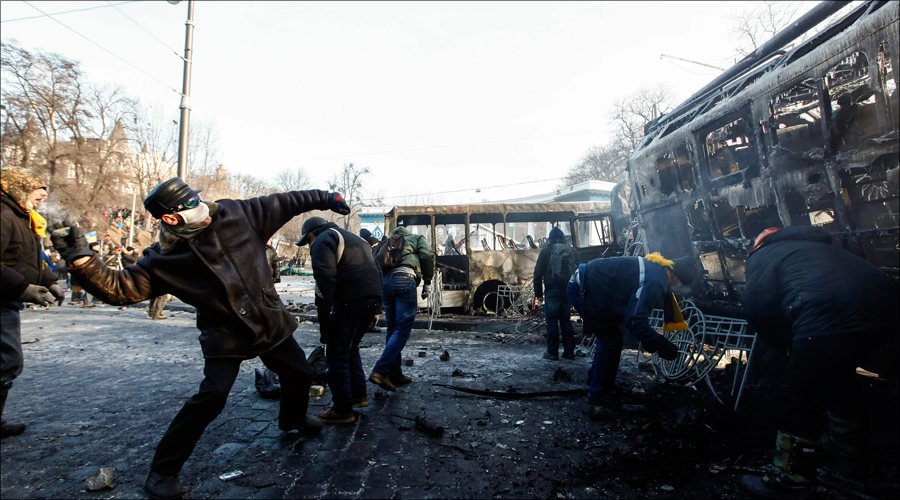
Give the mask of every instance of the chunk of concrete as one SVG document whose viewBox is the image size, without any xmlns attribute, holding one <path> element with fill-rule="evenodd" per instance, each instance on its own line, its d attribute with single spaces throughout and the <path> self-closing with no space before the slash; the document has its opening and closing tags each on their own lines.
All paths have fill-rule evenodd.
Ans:
<svg viewBox="0 0 900 500">
<path fill-rule="evenodd" d="M 85 479 L 85 487 L 87 491 L 101 491 L 115 488 L 117 479 L 117 470 L 113 467 L 105 467 L 99 469 L 92 475 Z"/>
</svg>

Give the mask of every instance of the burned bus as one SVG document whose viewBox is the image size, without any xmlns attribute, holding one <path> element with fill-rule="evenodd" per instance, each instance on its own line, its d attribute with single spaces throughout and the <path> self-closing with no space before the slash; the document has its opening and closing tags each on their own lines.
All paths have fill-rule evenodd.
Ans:
<svg viewBox="0 0 900 500">
<path fill-rule="evenodd" d="M 459 205 L 395 206 L 385 217 L 385 235 L 398 226 L 406 226 L 412 233 L 424 235 L 436 256 L 436 268 L 441 271 L 441 308 L 467 312 L 486 311 L 491 312 L 501 305 L 496 302 L 497 290 L 502 285 L 522 286 L 531 279 L 538 254 L 552 227 L 559 226 L 574 246 L 578 247 L 583 260 L 621 254 L 616 220 L 609 201 L 508 204 L 504 203 Z M 420 307 L 426 307 L 425 301 L 420 301 Z M 613 200 L 622 200 L 616 195 Z"/>
<path fill-rule="evenodd" d="M 753 239 L 765 228 L 795 225 L 821 226 L 832 234 L 836 243 L 866 259 L 890 275 L 897 276 L 900 265 L 898 242 L 898 196 L 896 180 L 900 150 L 897 83 L 899 2 L 865 2 L 824 30 L 788 51 L 780 49 L 848 2 L 823 2 L 789 28 L 669 113 L 647 124 L 644 137 L 629 159 L 630 198 L 636 238 L 642 240 L 644 253 L 659 251 L 670 258 L 693 255 L 704 277 L 693 284 L 693 298 L 700 308 L 708 313 L 739 317 L 746 262 Z"/>
</svg>

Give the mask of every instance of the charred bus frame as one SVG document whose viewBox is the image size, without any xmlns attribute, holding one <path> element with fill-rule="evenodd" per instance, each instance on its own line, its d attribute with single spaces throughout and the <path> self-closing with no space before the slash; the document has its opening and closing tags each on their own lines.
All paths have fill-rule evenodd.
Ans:
<svg viewBox="0 0 900 500">
<path fill-rule="evenodd" d="M 386 235 L 400 225 L 410 228 L 413 233 L 426 235 L 435 251 L 437 268 L 442 271 L 442 308 L 461 308 L 465 313 L 484 309 L 484 298 L 495 293 L 500 285 L 523 285 L 531 278 L 543 239 L 535 234 L 534 224 L 544 224 L 543 237 L 547 234 L 549 225 L 560 226 L 582 254 L 582 259 L 621 254 L 615 216 L 610 210 L 611 203 L 606 201 L 592 202 L 559 202 L 551 203 L 406 206 L 395 207 L 385 215 Z M 484 226 L 483 237 L 472 241 L 471 237 L 480 226 Z M 515 231 L 523 225 L 530 229 Z"/>
<path fill-rule="evenodd" d="M 792 50 L 758 51 L 753 62 L 716 80 L 668 114 L 647 124 L 644 138 L 628 160 L 633 215 L 647 252 L 659 251 L 668 257 L 694 256 L 704 278 L 693 283 L 694 298 L 703 309 L 715 314 L 740 316 L 739 302 L 750 245 L 759 232 L 770 226 L 815 225 L 826 228 L 844 248 L 858 254 L 894 277 L 900 272 L 897 187 L 889 179 L 896 176 L 900 154 L 898 95 L 898 2 L 866 2 Z M 824 19 L 835 7 L 825 2 L 796 24 L 808 29 Z M 803 33 L 796 30 L 776 37 L 780 47 Z"/>
</svg>

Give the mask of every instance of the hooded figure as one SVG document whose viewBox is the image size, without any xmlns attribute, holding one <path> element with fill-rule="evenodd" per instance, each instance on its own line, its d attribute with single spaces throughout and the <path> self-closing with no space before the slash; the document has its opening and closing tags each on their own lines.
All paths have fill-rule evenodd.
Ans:
<svg viewBox="0 0 900 500">
<path fill-rule="evenodd" d="M 544 306 L 544 313 L 547 324 L 547 350 L 544 354 L 544 359 L 557 360 L 561 332 L 564 351 L 563 358 L 574 359 L 574 350 L 575 346 L 574 329 L 570 319 L 571 303 L 565 291 L 569 279 L 579 263 L 578 252 L 567 243 L 565 235 L 559 227 L 553 227 L 548 236 L 548 242 L 541 250 L 535 265 L 533 281 L 535 298 L 543 301 L 546 287 L 546 300 Z"/>
<path fill-rule="evenodd" d="M 45 233 L 46 222 L 35 210 L 47 194 L 40 179 L 32 176 L 17 168 L 3 168 L 0 172 L 0 286 L 0 361 L 0 414 L 2 414 L 7 396 L 14 379 L 22 373 L 24 360 L 21 342 L 19 311 L 24 307 L 23 301 L 44 305 L 64 297 L 63 292 L 56 283 L 58 276 L 50 268 L 43 265 L 44 256 L 41 239 Z M 0 434 L 3 438 L 24 432 L 25 425 L 2 422 L 0 426 Z"/>
<path fill-rule="evenodd" d="M 789 350 L 789 358 L 779 389 L 779 418 L 775 457 L 762 477 L 744 476 L 741 481 L 753 494 L 811 496 L 817 473 L 819 441 L 825 422 L 834 445 L 828 447 L 840 476 L 860 481 L 866 480 L 865 446 L 867 439 L 860 422 L 862 404 L 856 379 L 856 367 L 867 368 L 890 380 L 897 376 L 897 336 L 899 292 L 898 282 L 865 260 L 834 244 L 831 235 L 822 228 L 807 226 L 790 226 L 782 229 L 768 228 L 758 236 L 746 267 L 746 281 L 741 300 L 747 320 L 757 333 L 770 344 Z M 823 406 L 827 419 L 821 418 Z"/>
</svg>

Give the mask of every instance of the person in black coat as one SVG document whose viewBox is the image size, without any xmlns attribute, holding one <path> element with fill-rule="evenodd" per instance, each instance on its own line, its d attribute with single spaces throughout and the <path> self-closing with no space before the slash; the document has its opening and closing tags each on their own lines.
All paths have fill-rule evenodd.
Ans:
<svg viewBox="0 0 900 500">
<path fill-rule="evenodd" d="M 811 495 L 812 482 L 816 476 L 816 459 L 821 431 L 821 411 L 825 407 L 830 433 L 837 443 L 831 450 L 844 476 L 860 475 L 864 470 L 864 440 L 859 417 L 861 404 L 855 382 L 856 367 L 868 366 L 870 353 L 876 352 L 885 335 L 898 335 L 898 283 L 868 262 L 836 245 L 824 229 L 807 226 L 791 226 L 783 229 L 769 228 L 757 237 L 746 268 L 746 282 L 741 299 L 748 323 L 769 343 L 789 350 L 790 356 L 779 390 L 779 429 L 774 460 L 763 477 L 744 476 L 741 481 L 752 492 L 760 495 L 789 493 L 804 496 Z"/>
<path fill-rule="evenodd" d="M 297 243 L 300 247 L 309 243 L 314 278 L 316 282 L 316 302 L 322 340 L 326 345 L 326 362 L 328 369 L 328 384 L 332 393 L 332 407 L 316 415 L 320 421 L 330 424 L 351 423 L 355 421 L 354 407 L 368 407 L 366 379 L 359 351 L 359 344 L 381 304 L 382 292 L 380 272 L 375 263 L 369 243 L 351 232 L 342 229 L 320 217 L 312 217 L 303 224 L 303 235 Z"/>
<path fill-rule="evenodd" d="M 43 266 L 41 242 L 47 224 L 34 211 L 47 196 L 47 191 L 40 179 L 31 176 L 17 168 L 3 168 L 0 174 L 0 358 L 0 415 L 2 415 L 8 393 L 14 381 L 23 371 L 24 357 L 21 345 L 20 312 L 24 307 L 24 302 L 46 305 L 57 300 L 61 306 L 64 295 L 58 285 L 56 273 Z M 27 427 L 23 424 L 13 424 L 0 420 L 0 438 L 21 434 Z"/>
<path fill-rule="evenodd" d="M 549 232 L 547 245 L 540 252 L 534 268 L 533 281 L 535 298 L 543 301 L 546 288 L 546 301 L 544 305 L 544 313 L 546 321 L 547 343 L 547 350 L 543 355 L 543 359 L 556 360 L 560 359 L 558 352 L 561 334 L 564 349 L 563 358 L 568 359 L 574 359 L 575 339 L 574 328 L 570 319 L 572 306 L 566 292 L 567 283 L 575 269 L 579 264 L 579 258 L 576 250 L 567 244 L 565 235 L 559 227 L 555 227 Z M 557 270 L 549 269 L 554 250 L 560 253 L 561 259 L 568 262 L 559 262 L 564 267 L 569 265 L 572 272 L 565 268 L 560 276 L 553 275 Z"/>
<path fill-rule="evenodd" d="M 311 210 L 332 210 L 346 215 L 350 210 L 339 194 L 316 190 L 286 192 L 245 200 L 219 200 L 215 203 L 202 201 L 198 193 L 176 176 L 154 188 L 144 201 L 144 207 L 162 221 L 160 241 L 146 250 L 137 264 L 118 270 L 110 269 L 88 251 L 82 235 L 70 233 L 67 239 L 54 242 L 54 246 L 67 257 L 72 272 L 86 290 L 110 304 L 128 305 L 169 293 L 196 307 L 200 343 L 205 358 L 204 377 L 198 393 L 189 400 L 175 418 L 158 445 L 145 487 L 152 496 L 160 498 L 178 498 L 183 492 L 177 476 L 206 428 L 222 411 L 243 360 L 258 357 L 279 376 L 283 388 L 278 427 L 284 431 L 319 432 L 323 426 L 317 420 L 307 418 L 308 394 L 313 374 L 305 355 L 292 335 L 298 324 L 276 294 L 265 252 L 265 243 L 274 233 L 295 216 Z"/>
</svg>

